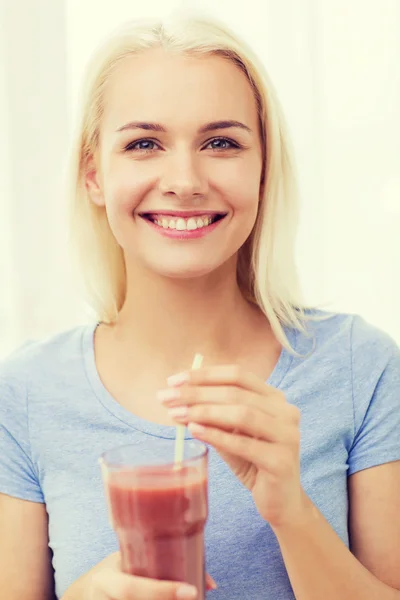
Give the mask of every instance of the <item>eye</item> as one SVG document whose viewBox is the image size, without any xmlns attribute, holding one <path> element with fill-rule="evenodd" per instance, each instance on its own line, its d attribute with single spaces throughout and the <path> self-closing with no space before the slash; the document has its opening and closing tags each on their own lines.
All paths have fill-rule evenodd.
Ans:
<svg viewBox="0 0 400 600">
<path fill-rule="evenodd" d="M 144 153 L 153 152 L 157 148 L 159 148 L 158 144 L 154 141 L 150 139 L 141 139 L 130 143 L 125 147 L 125 151 L 135 151 Z"/>
<path fill-rule="evenodd" d="M 213 139 L 208 142 L 205 148 L 211 147 L 212 150 L 220 151 L 227 150 L 234 148 L 236 149 L 241 148 L 239 144 L 228 138 L 223 137 L 219 137 Z"/>
</svg>

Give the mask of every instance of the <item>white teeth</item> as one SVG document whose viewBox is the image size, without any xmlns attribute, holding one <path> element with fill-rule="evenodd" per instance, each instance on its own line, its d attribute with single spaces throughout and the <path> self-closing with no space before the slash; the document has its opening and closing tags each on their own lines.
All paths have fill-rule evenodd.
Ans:
<svg viewBox="0 0 400 600">
<path fill-rule="evenodd" d="M 193 218 L 189 218 L 187 222 L 187 230 L 196 230 L 197 228 L 197 226 L 196 219 Z"/>
<path fill-rule="evenodd" d="M 201 216 L 186 218 L 170 218 L 166 216 L 159 215 L 155 215 L 153 221 L 157 225 L 165 229 L 172 229 L 180 231 L 193 231 L 197 229 L 209 226 L 213 220 L 211 216 L 207 216 L 199 217 Z"/>
</svg>

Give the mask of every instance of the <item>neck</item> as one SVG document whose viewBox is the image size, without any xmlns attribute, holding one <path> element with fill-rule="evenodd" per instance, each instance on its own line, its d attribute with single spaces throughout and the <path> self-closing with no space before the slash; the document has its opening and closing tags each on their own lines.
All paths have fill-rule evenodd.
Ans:
<svg viewBox="0 0 400 600">
<path fill-rule="evenodd" d="M 129 355 L 138 357 L 142 364 L 163 365 L 169 372 L 189 368 L 196 352 L 204 355 L 208 364 L 235 361 L 245 345 L 245 332 L 253 329 L 257 320 L 265 320 L 258 309 L 244 300 L 236 280 L 236 269 L 227 264 L 219 270 L 203 278 L 189 279 L 171 279 L 147 272 L 128 272 L 126 300 L 114 328 L 114 335 Z"/>
</svg>

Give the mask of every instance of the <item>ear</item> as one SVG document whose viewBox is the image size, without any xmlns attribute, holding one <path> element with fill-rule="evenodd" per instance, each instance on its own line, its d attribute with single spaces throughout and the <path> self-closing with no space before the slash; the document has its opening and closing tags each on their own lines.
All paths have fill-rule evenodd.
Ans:
<svg viewBox="0 0 400 600">
<path fill-rule="evenodd" d="M 105 202 L 102 188 L 100 183 L 100 179 L 95 160 L 93 156 L 89 156 L 86 162 L 85 171 L 85 184 L 90 198 L 92 202 L 98 206 L 105 206 Z"/>
</svg>

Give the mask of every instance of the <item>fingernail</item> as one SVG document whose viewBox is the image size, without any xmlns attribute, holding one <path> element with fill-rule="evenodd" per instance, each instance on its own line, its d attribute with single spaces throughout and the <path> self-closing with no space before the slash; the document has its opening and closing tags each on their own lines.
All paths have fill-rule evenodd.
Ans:
<svg viewBox="0 0 400 600">
<path fill-rule="evenodd" d="M 182 418 L 187 416 L 188 414 L 188 409 L 185 405 L 180 407 L 172 408 L 168 410 L 168 414 L 173 418 Z"/>
<path fill-rule="evenodd" d="M 176 598 L 179 600 L 195 600 L 197 597 L 197 591 L 194 587 L 186 585 L 181 585 L 177 590 L 176 594 Z"/>
<path fill-rule="evenodd" d="M 189 423 L 188 427 L 189 431 L 190 431 L 195 434 L 200 434 L 204 432 L 205 431 L 205 427 L 197 423 Z"/>
<path fill-rule="evenodd" d="M 188 372 L 183 372 L 170 376 L 167 380 L 168 385 L 173 386 L 178 386 L 183 384 L 189 381 L 190 377 Z"/>
<path fill-rule="evenodd" d="M 179 389 L 175 388 L 171 388 L 167 389 L 161 390 L 157 392 L 157 398 L 159 402 L 163 403 L 167 403 L 170 401 L 177 399 L 181 396 L 181 393 Z"/>
</svg>

